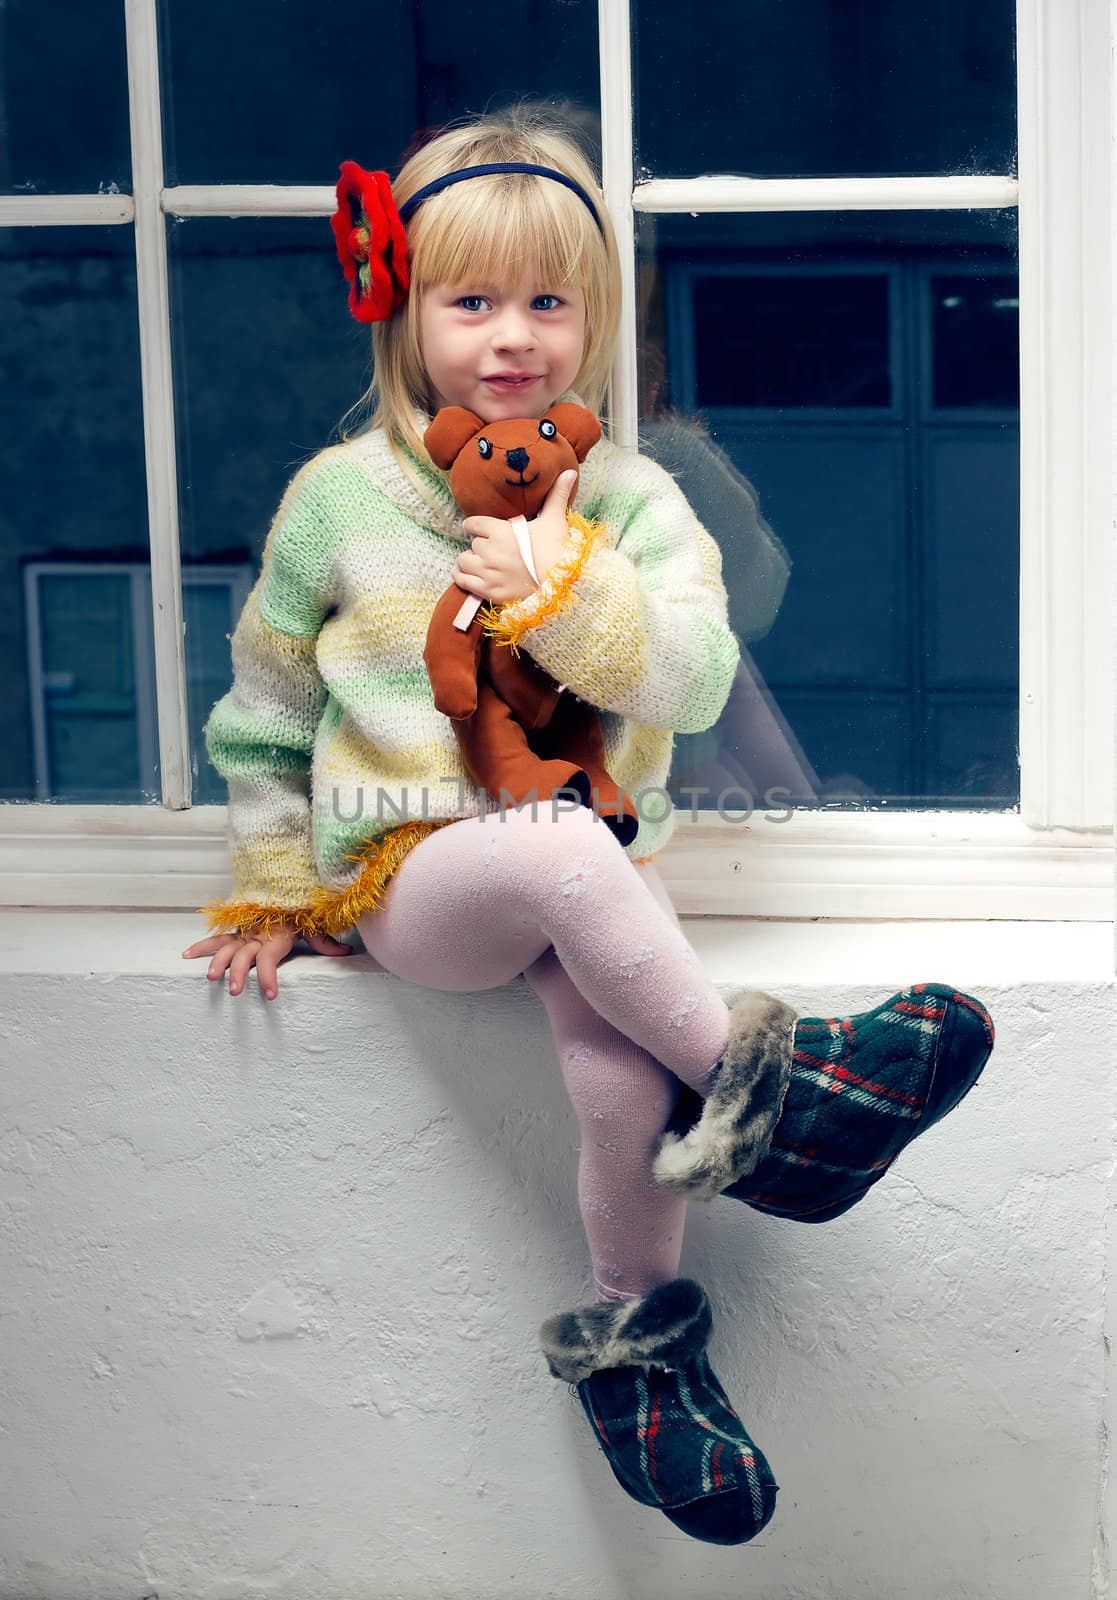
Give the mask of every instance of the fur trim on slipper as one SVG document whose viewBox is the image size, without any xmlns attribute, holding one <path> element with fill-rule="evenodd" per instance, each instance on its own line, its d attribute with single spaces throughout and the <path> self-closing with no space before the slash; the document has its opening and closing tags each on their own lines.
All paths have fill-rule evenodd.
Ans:
<svg viewBox="0 0 1117 1600">
<path fill-rule="evenodd" d="M 540 1330 L 540 1342 L 553 1376 L 575 1384 L 603 1369 L 628 1366 L 678 1368 L 704 1350 L 710 1335 L 712 1319 L 708 1299 L 698 1283 L 680 1277 L 638 1298 L 617 1303 L 599 1302 L 548 1318 Z"/>
<path fill-rule="evenodd" d="M 708 1200 L 754 1170 L 767 1153 L 790 1079 L 797 1014 L 785 1003 L 761 991 L 738 990 L 730 1005 L 730 1032 L 726 1051 L 718 1064 L 698 1122 L 682 1137 L 669 1131 L 662 1136 L 653 1169 L 656 1180 L 667 1189 L 691 1199 Z"/>
</svg>

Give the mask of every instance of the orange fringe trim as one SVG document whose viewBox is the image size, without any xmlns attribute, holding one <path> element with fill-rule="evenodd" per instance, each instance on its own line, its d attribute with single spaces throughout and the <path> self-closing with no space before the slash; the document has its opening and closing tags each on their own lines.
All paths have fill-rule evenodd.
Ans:
<svg viewBox="0 0 1117 1600">
<path fill-rule="evenodd" d="M 527 632 L 553 616 L 568 611 L 576 597 L 574 587 L 591 555 L 599 548 L 608 544 L 605 526 L 568 510 L 567 519 L 569 528 L 579 536 L 576 548 L 552 567 L 536 593 L 539 597 L 521 615 L 509 618 L 509 613 L 526 604 L 532 596 L 505 606 L 498 613 L 482 614 L 482 629 L 496 644 L 511 648 L 514 655 L 519 656 L 519 643 Z"/>
<path fill-rule="evenodd" d="M 294 925 L 300 935 L 323 932 L 317 920 L 307 908 L 288 908 L 265 906 L 258 903 L 225 901 L 209 901 L 198 909 L 206 918 L 211 932 L 215 934 L 261 934 L 268 937 L 282 925 Z"/>
<path fill-rule="evenodd" d="M 345 858 L 364 863 L 358 878 L 344 890 L 319 889 L 312 901 L 312 908 L 324 932 L 334 935 L 355 925 L 362 914 L 378 908 L 388 881 L 412 849 L 430 834 L 460 819 L 449 818 L 438 821 L 415 820 L 405 823 L 377 840 L 366 840 L 369 849 L 361 854 Z"/>
<path fill-rule="evenodd" d="M 208 918 L 211 933 L 270 934 L 281 925 L 294 925 L 300 935 L 325 934 L 336 936 L 354 926 L 363 914 L 379 907 L 388 881 L 412 849 L 431 833 L 457 819 L 451 818 L 439 821 L 415 820 L 402 825 L 377 840 L 365 840 L 368 850 L 345 859 L 364 863 L 358 877 L 343 890 L 320 888 L 312 895 L 310 905 L 296 908 L 268 907 L 256 903 L 212 901 L 198 909 Z"/>
</svg>

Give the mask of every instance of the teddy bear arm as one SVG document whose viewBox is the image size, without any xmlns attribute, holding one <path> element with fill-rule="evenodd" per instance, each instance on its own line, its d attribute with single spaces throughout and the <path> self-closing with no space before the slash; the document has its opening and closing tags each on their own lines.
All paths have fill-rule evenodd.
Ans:
<svg viewBox="0 0 1117 1600">
<path fill-rule="evenodd" d="M 456 720 L 472 715 L 477 708 L 477 683 L 484 632 L 479 619 L 475 617 L 466 631 L 454 627 L 454 619 L 468 595 L 454 583 L 442 595 L 433 612 L 428 628 L 424 650 L 424 656 L 437 711 Z"/>
</svg>

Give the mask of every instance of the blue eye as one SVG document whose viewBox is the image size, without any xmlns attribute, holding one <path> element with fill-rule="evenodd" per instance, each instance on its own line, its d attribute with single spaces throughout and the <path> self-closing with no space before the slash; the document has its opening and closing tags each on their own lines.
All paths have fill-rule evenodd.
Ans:
<svg viewBox="0 0 1117 1600">
<path fill-rule="evenodd" d="M 533 305 L 539 309 L 544 310 L 554 309 L 560 302 L 559 297 L 553 294 L 544 294 L 536 297 Z M 549 301 L 554 303 L 548 306 L 541 306 L 537 303 L 541 301 Z"/>
<path fill-rule="evenodd" d="M 479 309 L 484 303 L 484 297 L 477 295 L 463 296 L 459 299 L 458 304 L 467 311 Z"/>
<path fill-rule="evenodd" d="M 481 457 L 486 460 L 490 458 L 492 454 L 492 444 L 487 438 L 481 437 L 478 441 L 478 450 Z"/>
</svg>

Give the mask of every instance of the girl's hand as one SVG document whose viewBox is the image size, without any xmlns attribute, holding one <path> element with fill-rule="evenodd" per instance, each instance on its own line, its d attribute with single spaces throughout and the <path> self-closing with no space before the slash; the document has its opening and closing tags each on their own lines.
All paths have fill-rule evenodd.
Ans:
<svg viewBox="0 0 1117 1600">
<path fill-rule="evenodd" d="M 278 990 L 276 968 L 301 936 L 315 953 L 332 956 L 349 956 L 353 949 L 327 935 L 300 935 L 292 925 L 282 925 L 269 935 L 218 934 L 194 943 L 183 952 L 183 958 L 212 957 L 207 976 L 210 980 L 220 980 L 228 968 L 230 996 L 242 991 L 248 971 L 255 963 L 260 988 L 266 998 L 275 1000 Z"/>
<path fill-rule="evenodd" d="M 453 571 L 453 581 L 461 588 L 500 607 L 521 599 L 535 591 L 536 585 L 522 560 L 509 520 L 483 516 L 472 516 L 463 521 L 463 530 L 471 536 L 471 549 L 460 555 Z M 576 478 L 573 469 L 559 475 L 537 517 L 528 523 L 534 557 L 541 581 L 562 555 L 567 541 L 566 511 Z"/>
</svg>

